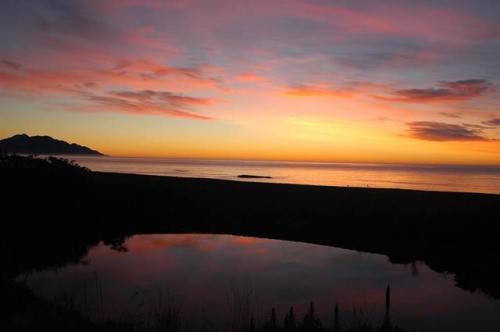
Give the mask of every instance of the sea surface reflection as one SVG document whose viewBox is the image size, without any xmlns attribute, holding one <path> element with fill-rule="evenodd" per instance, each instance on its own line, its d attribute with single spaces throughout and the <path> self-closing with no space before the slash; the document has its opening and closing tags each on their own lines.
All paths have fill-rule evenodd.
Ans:
<svg viewBox="0 0 500 332">
<path fill-rule="evenodd" d="M 45 270 L 22 276 L 28 286 L 45 299 L 69 303 L 97 319 L 147 315 L 160 301 L 174 307 L 193 324 L 210 321 L 214 326 L 222 326 L 232 320 L 237 300 L 243 299 L 257 320 L 264 320 L 272 307 L 276 308 L 278 319 L 282 319 L 290 306 L 294 306 L 298 315 L 305 314 L 310 301 L 314 301 L 317 313 L 326 324 L 331 325 L 335 303 L 339 303 L 341 320 L 348 321 L 355 311 L 376 322 L 383 318 L 385 287 L 390 283 L 392 290 L 392 319 L 401 327 L 418 331 L 500 331 L 500 301 L 494 300 L 480 293 L 470 293 L 454 286 L 453 276 L 436 273 L 423 264 L 405 265 L 393 265 L 386 256 L 364 253 L 325 246 L 266 239 L 226 235 L 188 234 L 166 234 L 161 235 L 134 235 L 125 242 L 126 251 L 114 250 L 102 244 L 93 247 L 81 263 L 54 270 Z"/>
<path fill-rule="evenodd" d="M 206 178 L 246 181 L 337 186 L 414 189 L 421 190 L 493 193 L 500 194 L 500 167 L 489 166 L 431 165 L 374 164 L 348 163 L 328 163 L 261 161 L 217 160 L 154 158 L 111 157 L 75 156 L 66 156 L 82 165 L 96 171 L 129 173 L 181 177 Z M 268 176 L 271 178 L 252 178 L 246 179 L 237 177 L 243 174 L 247 175 Z"/>
</svg>

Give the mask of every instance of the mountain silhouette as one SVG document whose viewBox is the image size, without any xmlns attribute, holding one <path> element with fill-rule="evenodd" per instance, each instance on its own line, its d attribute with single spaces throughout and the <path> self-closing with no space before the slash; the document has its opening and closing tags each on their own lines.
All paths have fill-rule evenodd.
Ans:
<svg viewBox="0 0 500 332">
<path fill-rule="evenodd" d="M 49 136 L 29 136 L 25 134 L 21 134 L 19 135 L 15 135 L 11 137 L 0 140 L 0 150 L 10 153 L 27 154 L 49 154 L 56 155 L 63 154 L 68 155 L 72 154 L 79 155 L 103 155 L 102 153 L 84 146 L 73 143 L 71 144 L 64 141 L 55 139 Z"/>
</svg>

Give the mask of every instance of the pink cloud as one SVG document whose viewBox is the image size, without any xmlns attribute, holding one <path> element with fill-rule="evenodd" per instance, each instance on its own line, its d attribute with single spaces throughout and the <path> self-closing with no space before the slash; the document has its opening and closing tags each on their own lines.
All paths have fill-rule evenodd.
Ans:
<svg viewBox="0 0 500 332">
<path fill-rule="evenodd" d="M 245 72 L 235 76 L 236 81 L 242 82 L 245 83 L 255 83 L 264 82 L 266 79 L 263 77 L 255 73 L 249 72 Z"/>
<path fill-rule="evenodd" d="M 290 14 L 318 21 L 341 28 L 342 34 L 345 38 L 354 33 L 374 33 L 402 37 L 421 37 L 433 42 L 442 41 L 456 44 L 473 43 L 481 40 L 500 39 L 500 23 L 461 12 L 455 9 L 436 6 L 417 4 L 409 4 L 389 5 L 377 4 L 377 6 L 369 6 L 359 10 L 355 10 L 340 6 L 308 3 L 299 1 L 298 6 L 300 10 L 295 9 Z"/>
<path fill-rule="evenodd" d="M 192 89 L 198 87 L 212 87 L 216 84 L 214 80 L 205 77 L 201 71 L 195 68 L 185 68 L 171 67 L 145 60 L 126 61 L 118 64 L 111 68 L 78 68 L 55 70 L 45 70 L 26 68 L 20 64 L 5 60 L 3 64 L 4 69 L 0 69 L 0 87 L 18 94 L 70 96 L 84 102 L 85 106 L 76 106 L 71 110 L 109 112 L 120 112 L 134 114 L 143 114 L 182 117 L 202 120 L 206 120 L 211 118 L 191 111 L 193 108 L 211 105 L 214 99 L 191 96 L 164 90 L 172 86 L 184 88 L 188 86 Z M 129 89 L 119 92 L 109 91 L 109 86 L 123 86 Z M 148 88 L 163 90 L 143 90 Z"/>
<path fill-rule="evenodd" d="M 134 88 L 157 87 L 172 85 L 190 86 L 194 88 L 213 88 L 218 84 L 215 79 L 205 77 L 203 73 L 196 68 L 166 66 L 147 60 L 124 61 L 116 64 L 112 67 L 94 68 L 70 68 L 47 70 L 27 68 L 23 65 L 23 70 L 0 70 L 0 84 L 6 89 L 21 89 L 41 92 L 67 90 L 85 82 L 95 82 L 101 85 L 120 85 Z"/>
<path fill-rule="evenodd" d="M 290 96 L 299 97 L 309 97 L 313 96 L 332 97 L 337 97 L 346 98 L 352 95 L 350 92 L 344 90 L 338 89 L 334 89 L 324 85 L 296 85 L 292 86 L 285 90 L 285 94 Z"/>
<path fill-rule="evenodd" d="M 158 33 L 153 26 L 143 26 L 131 31 L 126 33 L 126 35 L 124 38 L 129 45 L 136 47 L 147 48 L 145 49 L 161 51 L 165 55 L 172 56 L 178 54 L 179 50 L 171 46 L 171 42 L 167 35 Z"/>
<path fill-rule="evenodd" d="M 85 94 L 86 100 L 92 103 L 90 105 L 76 110 L 82 110 L 100 112 L 113 112 L 143 115 L 148 115 L 169 116 L 183 118 L 187 118 L 199 120 L 210 120 L 210 117 L 190 112 L 178 107 L 160 102 L 139 100 L 133 100 L 125 98 L 121 98 L 110 95 L 103 95 Z"/>
</svg>

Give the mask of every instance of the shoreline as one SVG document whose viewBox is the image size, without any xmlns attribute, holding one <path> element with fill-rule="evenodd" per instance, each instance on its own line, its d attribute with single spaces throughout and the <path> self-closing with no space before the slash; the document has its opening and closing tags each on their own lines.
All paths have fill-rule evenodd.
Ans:
<svg viewBox="0 0 500 332">
<path fill-rule="evenodd" d="M 218 161 L 252 163 L 277 164 L 288 164 L 331 165 L 358 165 L 363 167 L 368 166 L 384 166 L 409 167 L 424 168 L 428 167 L 445 168 L 493 168 L 498 169 L 500 168 L 500 164 L 486 164 L 464 163 L 420 163 L 398 162 L 385 162 L 363 161 L 337 161 L 327 160 L 323 161 L 319 160 L 307 160 L 265 159 L 252 159 L 230 158 L 218 158 L 186 157 L 162 156 L 157 156 L 139 155 L 135 156 L 127 155 L 114 155 L 104 154 L 98 155 L 66 154 L 63 153 L 59 154 L 36 154 L 34 155 L 43 157 L 53 155 L 63 157 L 69 159 L 73 156 L 78 157 L 98 157 L 122 159 L 141 159 L 164 160 L 195 161 L 203 162 L 208 161 Z"/>
<path fill-rule="evenodd" d="M 500 194 L 500 167 L 493 167 L 489 165 L 444 165 L 380 164 L 324 163 L 292 162 L 245 161 L 237 160 L 205 160 L 166 158 L 157 158 L 111 157 L 107 158 L 89 157 L 66 157 L 74 160 L 98 172 L 111 172 L 178 177 L 179 176 L 188 176 L 192 178 L 214 178 L 230 180 L 246 180 L 238 175 L 254 175 L 258 177 L 272 177 L 266 181 L 273 183 L 306 184 L 316 185 L 373 188 L 406 189 L 428 191 L 463 192 L 485 193 Z"/>
<path fill-rule="evenodd" d="M 234 179 L 223 179 L 208 177 L 177 176 L 156 174 L 136 173 L 120 172 L 96 171 L 92 170 L 93 173 L 112 175 L 139 176 L 160 178 L 178 180 L 184 179 L 192 181 L 200 180 L 201 181 L 217 181 L 243 183 L 251 183 L 267 185 L 276 185 L 300 187 L 307 187 L 328 188 L 344 190 L 369 190 L 392 191 L 404 191 L 426 193 L 458 194 L 475 195 L 496 196 L 500 197 L 500 193 L 465 191 L 455 191 L 415 189 L 409 188 L 384 187 L 366 186 L 352 186 L 330 185 L 284 182 L 270 182 L 264 180 L 270 180 L 276 179 L 271 176 L 263 175 L 253 175 L 243 174 L 234 176 Z M 254 181 L 256 180 L 263 180 L 265 181 Z"/>
</svg>

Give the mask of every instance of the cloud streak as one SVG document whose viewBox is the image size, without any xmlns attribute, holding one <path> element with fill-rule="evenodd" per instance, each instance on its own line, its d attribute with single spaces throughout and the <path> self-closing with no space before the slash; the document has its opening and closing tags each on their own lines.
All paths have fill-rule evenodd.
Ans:
<svg viewBox="0 0 500 332">
<path fill-rule="evenodd" d="M 482 137 L 480 129 L 471 128 L 471 126 L 428 121 L 417 121 L 408 123 L 408 132 L 409 136 L 417 139 L 431 141 L 484 141 L 488 138 Z"/>
<path fill-rule="evenodd" d="M 488 120 L 483 122 L 484 125 L 491 126 L 493 127 L 500 126 L 500 118 L 493 118 L 495 119 Z"/>
<path fill-rule="evenodd" d="M 161 102 L 177 107 L 181 107 L 198 106 L 209 105 L 213 104 L 213 100 L 206 98 L 193 97 L 184 95 L 177 94 L 167 91 L 141 90 L 143 91 L 119 91 L 111 92 L 111 94 L 117 97 L 129 99 L 142 102 Z"/>
<path fill-rule="evenodd" d="M 441 81 L 436 88 L 425 88 L 401 89 L 393 91 L 393 96 L 389 97 L 382 97 L 382 99 L 406 102 L 432 102 L 455 101 L 459 101 L 466 100 L 481 96 L 489 92 L 494 90 L 493 84 L 486 80 L 480 79 L 466 79 L 468 80 L 450 81 Z"/>
<path fill-rule="evenodd" d="M 294 85 L 289 87 L 285 90 L 285 94 L 289 96 L 300 97 L 312 97 L 316 96 L 325 97 L 337 97 L 346 98 L 352 96 L 349 92 L 338 89 L 331 88 L 325 85 Z"/>
<path fill-rule="evenodd" d="M 14 61 L 6 60 L 0 60 L 0 63 L 9 68 L 10 69 L 16 70 L 20 70 L 21 69 L 21 65 L 18 63 Z"/>
<path fill-rule="evenodd" d="M 86 99 L 92 103 L 87 109 L 88 110 L 99 112 L 112 112 L 125 113 L 139 115 L 148 115 L 167 116 L 200 120 L 210 120 L 210 117 L 191 112 L 166 104 L 145 100 L 138 99 L 124 98 L 108 95 L 101 95 L 87 94 Z"/>
<path fill-rule="evenodd" d="M 75 68 L 50 71 L 22 67 L 20 64 L 2 61 L 7 70 L 0 69 L 0 85 L 4 90 L 19 93 L 42 95 L 59 95 L 71 97 L 75 101 L 91 102 L 92 106 L 83 108 L 75 106 L 75 109 L 96 111 L 99 106 L 99 112 L 117 112 L 181 117 L 202 120 L 210 119 L 210 117 L 195 113 L 192 109 L 212 105 L 215 101 L 210 98 L 202 98 L 164 90 L 148 89 L 152 87 L 173 88 L 199 87 L 212 88 L 216 84 L 213 79 L 205 77 L 201 70 L 196 68 L 180 67 L 171 67 L 144 60 L 119 62 L 110 68 Z M 108 86 L 127 86 L 128 90 L 109 91 Z"/>
<path fill-rule="evenodd" d="M 27 68 L 22 69 L 20 64 L 16 65 L 17 69 L 9 64 L 7 70 L 0 69 L 0 85 L 9 90 L 28 90 L 41 92 L 59 90 L 65 90 L 87 82 L 94 82 L 100 85 L 119 85 L 137 88 L 150 86 L 159 87 L 168 85 L 173 86 L 214 88 L 217 84 L 216 80 L 205 76 L 199 68 L 173 67 L 160 64 L 147 60 L 138 59 L 128 61 L 117 61 L 111 66 L 107 65 L 102 67 L 89 67 L 83 66 L 54 70 Z"/>
</svg>

